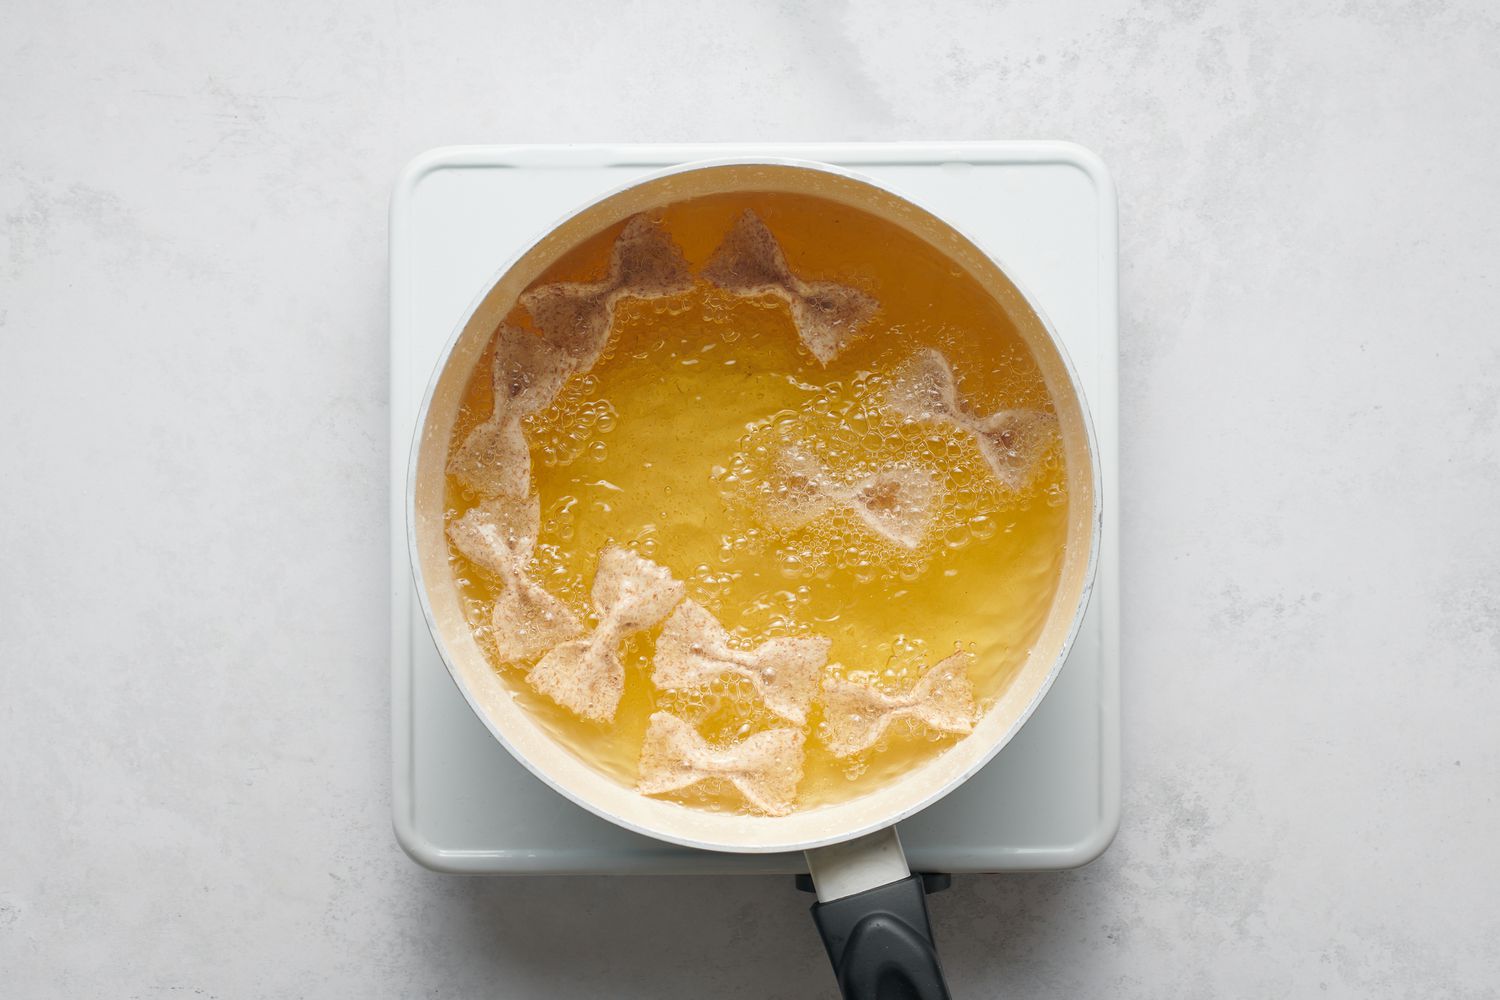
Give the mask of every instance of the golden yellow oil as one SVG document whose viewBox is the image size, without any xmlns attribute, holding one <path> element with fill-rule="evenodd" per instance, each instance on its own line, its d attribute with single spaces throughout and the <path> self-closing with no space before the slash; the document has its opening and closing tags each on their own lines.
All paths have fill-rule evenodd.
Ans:
<svg viewBox="0 0 1500 1000">
<path fill-rule="evenodd" d="M 875 217 L 821 200 L 781 193 L 707 197 L 673 205 L 655 214 L 697 271 L 745 208 L 754 209 L 778 238 L 794 271 L 806 279 L 844 281 L 873 295 L 882 306 L 866 333 L 824 368 L 800 347 L 789 311 L 780 300 L 735 297 L 699 281 L 692 291 L 669 299 L 620 301 L 607 351 L 590 372 L 573 376 L 550 408 L 525 420 L 543 525 L 531 571 L 544 586 L 586 615 L 597 554 L 609 544 L 623 544 L 670 568 L 739 641 L 750 645 L 776 635 L 822 635 L 832 640 L 829 671 L 897 690 L 908 688 L 926 667 L 959 648 L 973 652 L 970 673 L 982 710 L 994 702 L 1024 661 L 1050 608 L 1062 564 L 1067 505 L 1061 449 L 1054 447 L 1025 491 L 1013 494 L 997 484 L 970 438 L 948 426 L 904 424 L 881 404 L 892 374 L 914 351 L 935 346 L 952 362 L 962 396 L 980 413 L 1010 407 L 1053 409 L 1039 371 L 1004 311 L 962 270 L 920 240 Z M 538 722 L 577 756 L 628 786 L 635 782 L 637 757 L 650 713 L 663 707 L 690 719 L 709 741 L 724 742 L 779 724 L 742 684 L 726 683 L 692 694 L 658 692 L 649 679 L 655 630 L 626 641 L 626 691 L 612 724 L 586 723 L 525 684 L 526 664 L 494 664 Z M 836 515 L 791 532 L 768 527 L 756 493 L 778 449 L 793 442 L 814 450 L 837 474 L 868 473 L 901 458 L 934 472 L 945 489 L 934 524 L 914 553 L 884 541 L 848 517 Z M 819 741 L 816 703 L 809 722 L 799 809 L 849 799 L 941 751 L 957 740 L 898 725 L 872 752 L 838 760 Z M 537 282 L 594 280 L 605 272 L 617 226 L 577 247 Z M 487 649 L 488 614 L 500 584 L 454 552 L 452 558 L 471 624 Z M 454 443 L 491 412 L 488 355 L 471 378 Z M 708 808 L 739 809 L 740 801 L 726 789 L 708 788 L 680 799 Z M 448 517 L 458 517 L 480 500 L 449 478 Z M 530 325 L 519 306 L 508 321 Z"/>
</svg>

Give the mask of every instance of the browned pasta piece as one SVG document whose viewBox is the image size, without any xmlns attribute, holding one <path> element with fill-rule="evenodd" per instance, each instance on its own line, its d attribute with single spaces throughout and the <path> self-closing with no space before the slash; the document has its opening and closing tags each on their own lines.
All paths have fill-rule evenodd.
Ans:
<svg viewBox="0 0 1500 1000">
<path fill-rule="evenodd" d="M 449 525 L 448 532 L 456 548 L 476 565 L 500 578 L 505 585 L 492 610 L 491 619 L 494 647 L 501 661 L 512 662 L 532 659 L 558 644 L 582 634 L 583 628 L 576 615 L 561 601 L 531 579 L 526 570 L 537 541 L 540 521 L 539 500 L 534 496 L 521 499 L 501 495 L 477 506 Z"/>
<path fill-rule="evenodd" d="M 557 282 L 530 289 L 519 297 L 546 340 L 571 359 L 575 372 L 591 369 L 607 342 L 616 304 L 621 298 L 651 298 L 678 294 L 692 288 L 692 276 L 679 248 L 661 228 L 641 214 L 630 218 L 613 246 L 609 268 L 605 276 L 594 282 Z"/>
<path fill-rule="evenodd" d="M 725 675 L 741 677 L 752 685 L 767 708 L 781 718 L 798 725 L 805 724 L 808 706 L 815 696 L 831 643 L 826 637 L 774 637 L 750 649 L 739 649 L 730 644 L 730 635 L 707 609 L 690 600 L 682 602 L 667 620 L 657 641 L 653 661 L 653 684 L 664 690 L 692 689 L 704 686 Z"/>
<path fill-rule="evenodd" d="M 631 634 L 649 629 L 661 621 L 683 597 L 686 588 L 667 569 L 624 548 L 609 547 L 600 554 L 591 596 L 600 620 L 591 634 L 558 645 L 545 654 L 527 675 L 532 687 L 585 719 L 602 722 L 613 719 L 624 689 L 625 673 L 619 650 L 620 643 Z"/>
<path fill-rule="evenodd" d="M 769 523 L 793 528 L 799 527 L 836 508 L 848 508 L 867 529 L 890 542 L 911 550 L 918 547 L 933 519 L 944 491 L 931 473 L 909 464 L 896 464 L 850 481 L 838 479 L 807 450 L 793 446 L 777 456 L 772 494 L 767 498 L 765 509 Z"/>
<path fill-rule="evenodd" d="M 805 740 L 802 731 L 788 727 L 759 732 L 723 748 L 710 746 L 685 720 L 664 711 L 652 714 L 641 750 L 638 787 L 645 794 L 655 795 L 682 790 L 706 781 L 723 780 L 737 790 L 750 807 L 768 815 L 779 816 L 791 812 L 802 773 Z"/>
<path fill-rule="evenodd" d="M 983 457 L 1000 483 L 1011 490 L 1020 490 L 1026 485 L 1056 435 L 1057 421 L 1055 415 L 1032 409 L 1006 409 L 982 416 L 975 414 L 959 396 L 951 365 L 938 350 L 928 349 L 917 354 L 900 370 L 888 393 L 888 401 L 895 410 L 912 420 L 945 423 L 973 436 Z"/>
<path fill-rule="evenodd" d="M 874 687 L 839 678 L 830 678 L 825 681 L 823 694 L 827 745 L 835 756 L 846 757 L 867 750 L 876 744 L 892 724 L 905 718 L 937 732 L 967 735 L 972 729 L 976 712 L 973 688 L 967 672 L 969 653 L 957 652 L 931 666 L 908 693 L 888 694 Z"/>
<path fill-rule="evenodd" d="M 503 325 L 497 332 L 491 374 L 495 402 L 490 417 L 473 429 L 451 455 L 447 470 L 473 491 L 485 497 L 498 495 L 525 496 L 530 490 L 531 465 L 529 448 L 521 424 L 523 418 L 550 406 L 571 371 L 571 361 L 532 332 Z"/>
<path fill-rule="evenodd" d="M 853 287 L 829 281 L 806 281 L 792 272 L 775 237 L 754 211 L 745 211 L 703 268 L 702 276 L 719 287 L 744 295 L 774 295 L 788 303 L 801 341 L 821 365 L 827 365 L 856 337 L 879 308 L 876 299 Z"/>
</svg>

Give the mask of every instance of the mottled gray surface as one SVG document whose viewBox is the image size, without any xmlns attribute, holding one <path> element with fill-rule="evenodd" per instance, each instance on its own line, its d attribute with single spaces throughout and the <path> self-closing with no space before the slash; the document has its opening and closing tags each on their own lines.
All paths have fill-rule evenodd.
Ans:
<svg viewBox="0 0 1500 1000">
<path fill-rule="evenodd" d="M 1500 528 L 1500 171 L 1500 17 L 1491 3 L 1176 3 L 820 5 L 814 10 L 695 4 L 681 22 L 644 3 L 518 4 L 79 4 L 11 0 L 0 19 L 0 535 L 0 992 L 14 997 L 829 996 L 829 978 L 799 897 L 785 879 L 447 879 L 415 868 L 390 836 L 386 672 L 386 197 L 399 166 L 424 147 L 460 141 L 1066 137 L 1100 152 L 1121 187 L 1125 819 L 1105 859 L 1075 874 L 967 879 L 932 902 L 952 977 L 964 997 L 1500 996 Z"/>
</svg>

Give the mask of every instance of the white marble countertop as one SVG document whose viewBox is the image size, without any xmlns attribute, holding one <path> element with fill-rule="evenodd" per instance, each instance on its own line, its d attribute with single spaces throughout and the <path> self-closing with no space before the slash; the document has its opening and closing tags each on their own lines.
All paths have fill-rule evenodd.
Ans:
<svg viewBox="0 0 1500 1000">
<path fill-rule="evenodd" d="M 828 997 L 833 985 L 802 898 L 785 878 L 463 880 L 426 873 L 401 854 L 390 834 L 386 673 L 386 202 L 398 168 L 425 147 L 458 142 L 769 139 L 1066 138 L 1094 148 L 1113 169 L 1122 197 L 1124 826 L 1103 860 L 1072 874 L 965 878 L 931 904 L 952 981 L 962 997 L 1500 997 L 1500 340 L 1499 21 L 1491 3 L 1352 3 L 1323 14 L 1290 2 L 1046 5 L 685 5 L 677 22 L 658 4 L 326 4 L 144 4 L 12 4 L 0 40 L 0 745 L 0 992 L 17 997 Z"/>
</svg>

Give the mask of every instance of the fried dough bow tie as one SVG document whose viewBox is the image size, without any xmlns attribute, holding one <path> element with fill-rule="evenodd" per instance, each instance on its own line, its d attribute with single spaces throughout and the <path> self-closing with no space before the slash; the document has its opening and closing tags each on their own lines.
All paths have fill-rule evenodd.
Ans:
<svg viewBox="0 0 1500 1000">
<path fill-rule="evenodd" d="M 534 288 L 519 296 L 544 338 L 573 361 L 574 370 L 585 371 L 592 367 L 607 342 L 615 307 L 620 298 L 653 298 L 682 293 L 692 288 L 691 272 L 678 247 L 665 232 L 643 215 L 632 216 L 613 245 L 609 270 L 603 278 L 593 282 L 558 282 Z"/>
<path fill-rule="evenodd" d="M 825 637 L 775 637 L 747 651 L 731 647 L 729 634 L 708 610 L 691 600 L 683 602 L 669 617 L 657 640 L 652 681 L 660 689 L 689 689 L 705 686 L 724 674 L 747 679 L 771 713 L 798 725 L 805 723 L 808 706 L 816 694 L 831 642 Z"/>
<path fill-rule="evenodd" d="M 973 436 L 984 459 L 1000 483 L 1013 491 L 1024 487 L 1054 436 L 1057 423 L 1056 416 L 1041 411 L 1022 409 L 1001 410 L 985 416 L 976 415 L 958 395 L 954 374 L 948 361 L 938 350 L 928 349 L 913 357 L 898 374 L 888 393 L 888 401 L 896 411 L 913 420 L 946 423 Z"/>
<path fill-rule="evenodd" d="M 533 581 L 526 571 L 538 538 L 540 519 L 539 501 L 535 496 L 524 499 L 500 496 L 476 506 L 449 526 L 448 532 L 458 550 L 478 566 L 498 576 L 506 586 L 495 602 L 491 618 L 494 646 L 501 660 L 511 662 L 531 659 L 559 643 L 582 634 L 582 625 L 567 605 Z"/>
<path fill-rule="evenodd" d="M 854 339 L 879 307 L 875 299 L 853 287 L 826 281 L 805 281 L 792 272 L 775 237 L 754 211 L 744 212 L 700 273 L 705 279 L 728 291 L 748 296 L 775 295 L 788 303 L 800 340 L 824 367 Z"/>
<path fill-rule="evenodd" d="M 528 681 L 535 689 L 584 718 L 598 722 L 613 719 L 624 689 L 625 673 L 618 648 L 627 636 L 654 627 L 683 599 L 685 585 L 672 577 L 669 570 L 622 547 L 609 547 L 600 555 L 591 596 L 600 620 L 591 635 L 561 643 L 544 655 L 529 672 Z"/>
<path fill-rule="evenodd" d="M 521 426 L 522 418 L 547 408 L 557 396 L 572 369 L 571 361 L 534 333 L 514 327 L 502 326 L 497 333 L 491 373 L 494 401 L 491 416 L 473 429 L 451 456 L 447 470 L 480 496 L 510 495 L 525 496 L 530 490 L 531 466 L 529 448 Z"/>
<path fill-rule="evenodd" d="M 802 773 L 805 741 L 801 730 L 790 728 L 766 730 L 724 748 L 711 747 L 685 720 L 666 712 L 655 712 L 650 718 L 640 757 L 638 787 L 644 794 L 660 794 L 688 788 L 701 782 L 717 779 L 730 783 L 752 808 L 775 817 L 791 812 Z"/>
<path fill-rule="evenodd" d="M 892 695 L 870 686 L 838 678 L 829 678 L 824 684 L 824 703 L 827 745 L 835 756 L 846 757 L 868 749 L 876 744 L 892 724 L 905 718 L 942 733 L 967 734 L 972 730 L 975 712 L 974 692 L 967 673 L 968 653 L 958 651 L 933 665 L 908 693 Z"/>
<path fill-rule="evenodd" d="M 782 519 L 790 528 L 806 524 L 837 507 L 845 507 L 854 513 L 865 526 L 886 540 L 910 549 L 918 546 L 929 527 L 942 489 L 931 474 L 914 466 L 896 465 L 846 484 L 837 480 L 812 454 L 795 446 L 778 455 L 776 490 L 769 499 L 773 519 Z"/>
</svg>

